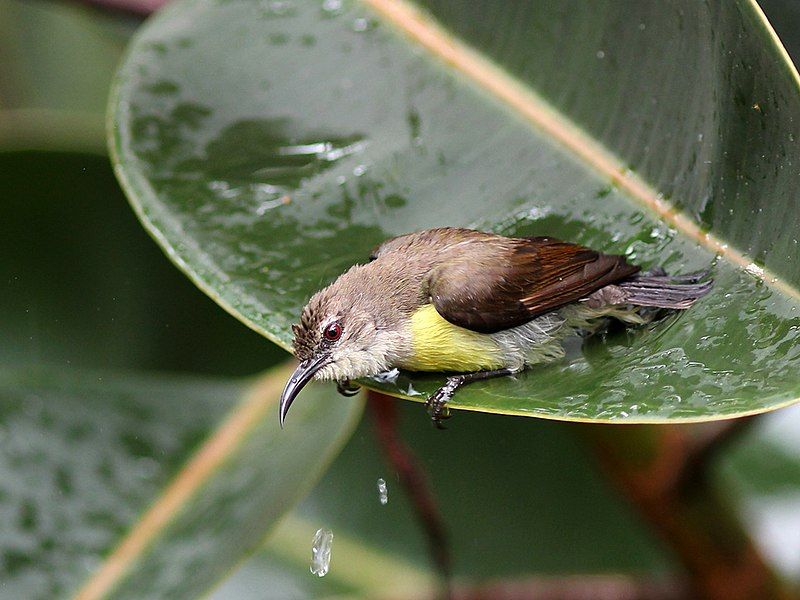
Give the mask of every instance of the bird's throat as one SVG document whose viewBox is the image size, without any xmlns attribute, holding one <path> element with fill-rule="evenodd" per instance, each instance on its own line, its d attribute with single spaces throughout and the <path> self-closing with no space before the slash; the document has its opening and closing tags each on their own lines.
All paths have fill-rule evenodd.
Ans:
<svg viewBox="0 0 800 600">
<path fill-rule="evenodd" d="M 502 352 L 490 335 L 478 333 L 452 324 L 439 315 L 434 306 L 429 304 L 418 309 L 412 314 L 411 321 L 412 356 L 403 361 L 400 367 L 411 371 L 448 371 L 465 372 L 497 369 L 504 366 Z"/>
</svg>

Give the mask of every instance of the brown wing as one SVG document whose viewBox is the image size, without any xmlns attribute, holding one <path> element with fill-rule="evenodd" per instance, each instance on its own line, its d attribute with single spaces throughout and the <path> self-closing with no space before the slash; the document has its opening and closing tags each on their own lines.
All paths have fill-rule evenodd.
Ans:
<svg viewBox="0 0 800 600">
<path fill-rule="evenodd" d="M 433 270 L 428 280 L 430 298 L 438 312 L 451 323 L 482 333 L 492 333 L 523 324 L 537 316 L 584 297 L 605 286 L 638 272 L 639 267 L 628 264 L 623 256 L 603 254 L 582 246 L 545 237 L 506 239 L 506 244 L 488 244 L 468 249 Z"/>
</svg>

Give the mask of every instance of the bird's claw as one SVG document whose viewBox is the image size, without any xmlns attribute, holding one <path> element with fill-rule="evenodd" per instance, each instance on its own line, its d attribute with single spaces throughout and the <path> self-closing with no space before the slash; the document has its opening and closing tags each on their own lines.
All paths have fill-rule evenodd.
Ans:
<svg viewBox="0 0 800 600">
<path fill-rule="evenodd" d="M 357 394 L 360 390 L 361 386 L 353 383 L 349 380 L 344 380 L 342 381 L 337 381 L 337 392 L 342 395 L 346 397 L 351 397 Z"/>
<path fill-rule="evenodd" d="M 446 430 L 447 428 L 443 422 L 451 417 L 449 409 L 446 405 L 442 405 L 442 408 L 439 410 L 436 409 L 432 410 L 428 410 L 431 417 L 431 421 L 435 428 L 441 430 Z"/>
<path fill-rule="evenodd" d="M 439 390 L 431 396 L 426 403 L 426 409 L 431 419 L 434 426 L 438 429 L 445 429 L 443 421 L 451 417 L 449 406 L 447 406 L 447 401 L 451 398 L 443 393 L 442 395 L 442 390 Z"/>
<path fill-rule="evenodd" d="M 438 429 L 445 429 L 443 421 L 451 417 L 450 408 L 446 405 L 452 398 L 456 389 L 460 386 L 462 382 L 458 380 L 458 377 L 452 377 L 447 379 L 447 383 L 430 396 L 426 403 L 426 408 L 434 426 Z"/>
</svg>

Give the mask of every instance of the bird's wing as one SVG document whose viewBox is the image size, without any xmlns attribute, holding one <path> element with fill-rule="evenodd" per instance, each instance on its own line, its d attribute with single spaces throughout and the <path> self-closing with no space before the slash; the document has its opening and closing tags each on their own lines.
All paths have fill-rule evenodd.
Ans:
<svg viewBox="0 0 800 600">
<path fill-rule="evenodd" d="M 537 237 L 509 239 L 501 246 L 490 244 L 475 245 L 433 269 L 428 279 L 428 290 L 431 301 L 440 315 L 453 324 L 482 333 L 492 333 L 523 324 L 537 316 L 584 297 L 605 286 L 625 278 L 637 272 L 639 268 L 626 262 L 624 256 L 602 254 L 580 245 L 560 241 L 553 238 Z"/>
</svg>

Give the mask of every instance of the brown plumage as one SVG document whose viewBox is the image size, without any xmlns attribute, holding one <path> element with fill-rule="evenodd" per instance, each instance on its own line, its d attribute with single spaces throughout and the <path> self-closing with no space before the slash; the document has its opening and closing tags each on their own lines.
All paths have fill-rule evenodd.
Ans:
<svg viewBox="0 0 800 600">
<path fill-rule="evenodd" d="M 653 317 L 654 308 L 685 309 L 709 291 L 712 282 L 699 282 L 705 274 L 669 276 L 660 271 L 639 275 L 639 267 L 628 263 L 624 256 L 607 254 L 549 237 L 512 238 L 467 229 L 439 228 L 401 236 L 384 242 L 371 254 L 369 264 L 354 266 L 326 288 L 315 294 L 304 308 L 298 325 L 294 326 L 296 354 L 303 362 L 284 392 L 281 404 L 282 417 L 302 384 L 313 376 L 341 381 L 373 375 L 397 367 L 418 370 L 467 371 L 471 374 L 455 376 L 428 401 L 435 421 L 443 419 L 445 403 L 458 386 L 473 380 L 512 373 L 529 365 L 563 356 L 562 340 L 575 329 L 593 330 L 604 318 L 613 317 L 628 323 L 641 323 Z"/>
<path fill-rule="evenodd" d="M 475 251 L 467 251 L 463 257 L 454 259 L 434 268 L 429 277 L 429 293 L 433 304 L 441 315 L 452 323 L 480 333 L 492 333 L 523 324 L 540 315 L 587 296 L 605 286 L 630 276 L 639 271 L 639 267 L 628 264 L 623 256 L 602 254 L 582 246 L 546 237 L 527 238 L 500 238 L 487 254 L 484 268 L 476 274 L 474 266 L 476 260 Z"/>
</svg>

